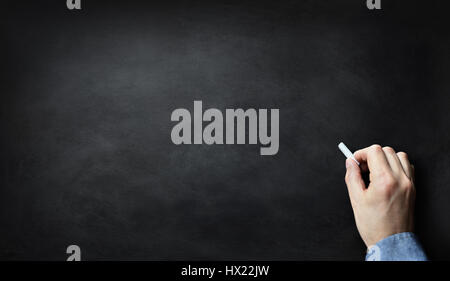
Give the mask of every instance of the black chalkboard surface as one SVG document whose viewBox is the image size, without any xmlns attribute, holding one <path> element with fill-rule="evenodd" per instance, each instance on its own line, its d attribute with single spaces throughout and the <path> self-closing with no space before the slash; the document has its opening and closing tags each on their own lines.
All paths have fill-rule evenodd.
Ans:
<svg viewBox="0 0 450 281">
<path fill-rule="evenodd" d="M 431 260 L 450 259 L 450 125 L 450 79 L 450 37 L 443 1 L 382 1 L 382 10 L 368 10 L 365 0 L 307 1 L 82 1 L 82 10 L 68 10 L 65 1 L 21 1 L 2 1 L 1 17 L 1 117 L 0 260 L 65 260 L 67 245 L 80 245 L 85 260 L 247 260 L 363 260 L 365 249 L 356 229 L 344 179 L 344 158 L 336 145 L 342 140 L 353 150 L 377 143 L 408 152 L 417 172 L 416 230 Z M 274 155 L 260 156 L 259 146 L 250 144 L 230 145 L 175 145 L 171 139 L 171 112 L 180 107 L 193 112 L 194 100 L 201 100 L 205 108 L 279 109 L 279 151 Z"/>
</svg>

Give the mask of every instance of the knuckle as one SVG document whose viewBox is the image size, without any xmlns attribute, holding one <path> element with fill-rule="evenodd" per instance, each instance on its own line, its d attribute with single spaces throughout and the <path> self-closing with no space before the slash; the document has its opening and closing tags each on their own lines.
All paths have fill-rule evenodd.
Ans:
<svg viewBox="0 0 450 281">
<path fill-rule="evenodd" d="M 414 188 L 413 182 L 408 178 L 406 179 L 405 179 L 402 185 L 403 188 L 407 190 L 410 190 Z"/>
<path fill-rule="evenodd" d="M 384 186 L 385 186 L 386 189 L 393 189 L 396 185 L 395 181 L 390 179 L 387 179 Z"/>
<path fill-rule="evenodd" d="M 380 152 L 382 149 L 381 145 L 377 144 L 372 145 L 370 146 L 370 150 L 374 152 Z"/>
<path fill-rule="evenodd" d="M 406 153 L 402 151 L 397 153 L 398 157 L 404 158 L 407 159 L 408 157 L 407 153 Z"/>
<path fill-rule="evenodd" d="M 379 145 L 373 145 L 369 147 L 368 151 L 368 155 L 373 157 L 373 156 L 378 154 L 383 153 L 382 147 Z"/>
<path fill-rule="evenodd" d="M 389 146 L 385 146 L 383 149 L 384 152 L 391 154 L 395 154 L 395 150 L 391 147 Z"/>
<path fill-rule="evenodd" d="M 379 190 L 380 194 L 385 198 L 390 198 L 392 196 L 393 192 L 394 189 L 387 185 L 384 185 L 379 188 Z"/>
<path fill-rule="evenodd" d="M 380 195 L 386 200 L 392 197 L 395 191 L 395 181 L 393 181 L 389 176 L 382 181 L 380 185 L 377 189 Z"/>
<path fill-rule="evenodd" d="M 345 175 L 345 179 L 344 177 L 346 184 L 350 184 L 351 180 L 351 177 L 349 173 L 346 173 Z"/>
<path fill-rule="evenodd" d="M 385 173 L 382 178 L 382 182 L 383 186 L 387 189 L 391 189 L 395 187 L 397 185 L 397 181 L 394 176 L 389 173 Z"/>
<path fill-rule="evenodd" d="M 344 178 L 346 183 L 348 183 L 350 179 L 349 175 L 350 174 L 346 173 L 345 178 Z"/>
</svg>

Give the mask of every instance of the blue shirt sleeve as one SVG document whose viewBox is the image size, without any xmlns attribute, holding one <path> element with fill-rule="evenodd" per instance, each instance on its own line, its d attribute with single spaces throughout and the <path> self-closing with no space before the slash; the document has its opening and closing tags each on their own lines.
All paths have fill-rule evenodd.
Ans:
<svg viewBox="0 0 450 281">
<path fill-rule="evenodd" d="M 401 233 L 395 234 L 381 240 L 367 250 L 365 261 L 427 261 L 428 259 L 424 251 L 417 238 L 414 233 L 408 232 Z"/>
</svg>

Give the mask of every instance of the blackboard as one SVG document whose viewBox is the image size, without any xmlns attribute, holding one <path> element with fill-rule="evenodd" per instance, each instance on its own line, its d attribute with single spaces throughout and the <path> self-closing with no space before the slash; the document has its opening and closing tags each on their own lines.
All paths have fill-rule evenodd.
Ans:
<svg viewBox="0 0 450 281">
<path fill-rule="evenodd" d="M 407 152 L 417 169 L 416 232 L 432 260 L 450 259 L 450 178 L 449 57 L 450 39 L 443 1 L 382 1 L 382 10 L 368 10 L 365 0 L 313 1 L 82 1 L 82 10 L 68 10 L 65 1 L 21 1 L 2 2 L 1 17 L 1 124 L 0 260 L 65 260 L 67 245 L 79 245 L 86 260 L 363 260 L 365 248 L 357 232 L 344 181 L 345 164 L 337 145 L 342 140 L 353 150 L 376 143 Z M 207 108 L 279 108 L 279 152 L 272 156 L 261 156 L 256 145 L 174 145 L 169 137 L 172 129 L 171 112 L 177 108 L 193 109 L 193 100 L 201 100 Z"/>
</svg>

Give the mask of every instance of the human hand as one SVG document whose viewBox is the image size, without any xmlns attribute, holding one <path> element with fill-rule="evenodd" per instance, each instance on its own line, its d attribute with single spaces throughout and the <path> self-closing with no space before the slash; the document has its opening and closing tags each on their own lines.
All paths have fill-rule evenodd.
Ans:
<svg viewBox="0 0 450 281">
<path fill-rule="evenodd" d="M 410 164 L 407 154 L 403 152 L 396 153 L 391 147 L 382 147 L 378 145 L 373 145 L 360 150 L 354 153 L 354 157 L 361 164 L 361 168 L 351 159 L 346 159 L 346 164 L 347 170 L 345 178 L 356 223 L 359 232 L 367 247 L 375 244 L 379 241 L 393 234 L 404 232 L 413 232 L 413 216 L 415 196 L 414 175 L 414 167 Z M 370 184 L 366 187 L 361 174 L 362 170 L 370 172 Z"/>
</svg>

